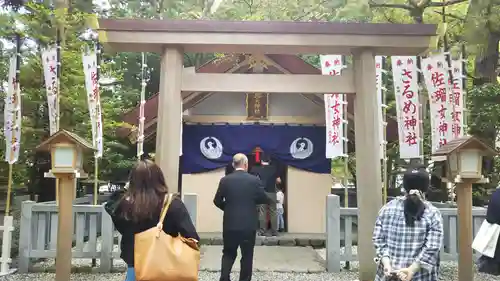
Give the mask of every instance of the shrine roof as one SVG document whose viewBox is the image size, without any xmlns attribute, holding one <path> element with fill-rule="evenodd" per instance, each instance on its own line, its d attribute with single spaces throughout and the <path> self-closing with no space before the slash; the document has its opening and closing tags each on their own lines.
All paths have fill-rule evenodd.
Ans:
<svg viewBox="0 0 500 281">
<path fill-rule="evenodd" d="M 100 41 L 106 50 L 111 49 L 118 52 L 163 52 L 166 46 L 176 46 L 182 48 L 184 52 L 212 53 L 216 52 L 227 53 L 269 53 L 292 54 L 316 54 L 329 53 L 349 55 L 361 48 L 370 48 L 375 55 L 413 55 L 422 54 L 437 48 L 437 26 L 432 24 L 355 23 L 325 22 L 259 21 L 179 20 L 127 19 L 106 19 L 102 18 L 91 22 L 92 28 L 98 32 Z"/>
<path fill-rule="evenodd" d="M 254 33 L 299 34 L 361 35 L 397 35 L 432 36 L 436 35 L 436 25 L 432 24 L 404 24 L 382 23 L 350 23 L 328 22 L 307 22 L 285 21 L 227 21 L 205 20 L 161 20 L 139 19 L 99 19 L 99 29 L 110 31 L 140 31 L 163 32 L 192 32 L 215 33 Z"/>
<path fill-rule="evenodd" d="M 498 151 L 493 148 L 478 138 L 473 136 L 464 136 L 450 141 L 439 148 L 431 155 L 436 156 L 445 156 L 450 154 L 458 150 L 466 148 L 474 148 L 484 150 L 484 151 L 493 155 L 498 155 Z"/>
</svg>

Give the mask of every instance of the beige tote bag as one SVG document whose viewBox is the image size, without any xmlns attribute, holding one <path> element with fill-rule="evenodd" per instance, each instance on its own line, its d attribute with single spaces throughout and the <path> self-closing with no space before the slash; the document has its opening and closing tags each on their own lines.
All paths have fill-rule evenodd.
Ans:
<svg viewBox="0 0 500 281">
<path fill-rule="evenodd" d="M 173 237 L 167 234 L 163 230 L 163 222 L 169 207 L 173 198 L 172 194 L 165 196 L 164 205 L 162 209 L 158 225 L 135 235 L 134 258 L 134 267 L 137 281 L 197 281 L 200 259 L 200 253 L 198 243 L 195 239 L 185 238 L 180 235 Z"/>
</svg>

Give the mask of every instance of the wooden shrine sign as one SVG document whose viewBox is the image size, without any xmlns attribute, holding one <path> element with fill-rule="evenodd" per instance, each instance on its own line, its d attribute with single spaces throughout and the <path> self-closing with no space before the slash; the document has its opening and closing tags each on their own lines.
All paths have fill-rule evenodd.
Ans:
<svg viewBox="0 0 500 281">
<path fill-rule="evenodd" d="M 269 93 L 246 93 L 246 102 L 247 120 L 267 120 L 268 116 L 268 105 Z"/>
</svg>

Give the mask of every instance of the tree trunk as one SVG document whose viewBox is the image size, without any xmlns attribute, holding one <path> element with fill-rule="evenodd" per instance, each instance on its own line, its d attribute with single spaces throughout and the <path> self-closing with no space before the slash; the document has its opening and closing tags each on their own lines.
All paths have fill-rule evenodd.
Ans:
<svg viewBox="0 0 500 281">
<path fill-rule="evenodd" d="M 500 38 L 499 33 L 491 32 L 488 37 L 485 47 L 481 54 L 476 57 L 475 62 L 475 69 L 473 83 L 476 86 L 482 85 L 488 83 L 497 83 L 497 71 L 496 71 L 499 58 L 499 52 L 498 47 Z"/>
</svg>

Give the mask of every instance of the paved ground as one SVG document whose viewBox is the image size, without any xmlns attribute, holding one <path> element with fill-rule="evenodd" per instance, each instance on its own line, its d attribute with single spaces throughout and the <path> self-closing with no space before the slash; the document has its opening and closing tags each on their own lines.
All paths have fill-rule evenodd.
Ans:
<svg viewBox="0 0 500 281">
<path fill-rule="evenodd" d="M 352 269 L 351 271 L 344 271 L 340 273 L 289 273 L 267 272 L 254 272 L 252 281 L 357 281 L 357 263 L 351 263 Z M 70 281 L 123 281 L 125 277 L 124 273 L 114 273 L 110 274 L 72 274 Z M 37 274 L 16 274 L 6 277 L 0 277 L 0 281 L 52 281 L 56 278 L 54 274 L 46 273 L 39 273 Z M 457 273 L 455 264 L 454 269 L 443 269 L 440 276 L 439 281 L 458 281 Z M 219 272 L 213 272 L 201 271 L 199 274 L 199 281 L 219 281 Z M 500 278 L 493 276 L 489 276 L 482 274 L 476 274 L 474 281 L 498 281 Z M 232 276 L 232 280 L 237 280 L 238 274 L 233 272 Z"/>
<path fill-rule="evenodd" d="M 297 247 L 275 246 L 256 246 L 254 254 L 254 271 L 294 272 L 297 273 L 315 273 L 324 272 L 325 270 L 323 261 L 315 250 L 309 247 Z M 222 246 L 212 245 L 214 246 L 203 246 L 203 255 L 201 260 L 200 269 L 207 271 L 219 271 L 221 266 Z M 240 253 L 238 253 L 238 257 L 233 267 L 233 271 L 239 271 L 240 266 L 239 265 Z"/>
<path fill-rule="evenodd" d="M 344 270 L 339 273 L 326 273 L 323 266 L 324 262 L 325 250 L 321 249 L 315 250 L 305 247 L 258 246 L 255 250 L 254 261 L 254 270 L 253 281 L 317 281 L 321 280 L 334 281 L 357 281 L 359 264 L 356 262 L 351 262 L 351 270 Z M 201 270 L 199 276 L 199 281 L 218 281 L 222 248 L 214 245 L 215 246 L 203 246 L 202 251 Z M 124 280 L 124 273 L 97 274 L 87 273 L 81 273 L 77 274 L 72 274 L 70 281 L 120 281 Z M 31 274 L 16 274 L 5 277 L 0 277 L 0 281 L 45 281 L 54 280 L 54 274 L 48 273 L 33 273 Z M 456 262 L 442 262 L 439 281 L 458 281 L 458 271 Z M 500 280 L 500 278 L 476 273 L 474 281 L 487 281 Z M 73 266 L 89 266 L 91 260 L 73 259 Z M 47 260 L 37 265 L 47 268 L 53 267 L 53 260 Z M 115 262 L 117 268 L 123 270 L 125 265 L 120 260 Z M 239 258 L 235 264 L 233 271 L 239 271 Z M 238 272 L 233 272 L 232 276 L 232 280 L 237 280 Z M 353 247 L 353 254 L 357 254 L 357 247 Z"/>
</svg>

